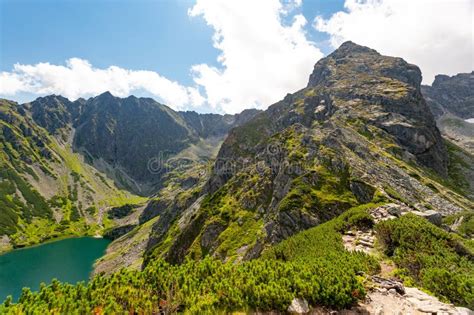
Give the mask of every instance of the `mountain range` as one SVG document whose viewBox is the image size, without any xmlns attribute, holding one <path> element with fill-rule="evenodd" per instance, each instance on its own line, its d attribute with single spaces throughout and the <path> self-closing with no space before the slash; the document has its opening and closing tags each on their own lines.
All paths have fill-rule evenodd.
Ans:
<svg viewBox="0 0 474 315">
<path fill-rule="evenodd" d="M 25 246 L 63 235 L 103 235 L 114 240 L 95 267 L 95 274 L 112 274 L 124 267 L 130 270 L 151 270 L 158 261 L 179 265 L 208 257 L 232 264 L 272 257 L 285 261 L 292 259 L 285 246 L 301 249 L 303 234 L 341 219 L 359 209 L 378 209 L 394 219 L 402 213 L 413 213 L 439 225 L 431 235 L 456 232 L 463 219 L 454 227 L 449 221 L 474 210 L 474 125 L 466 120 L 474 117 L 474 72 L 450 77 L 439 74 L 431 86 L 421 85 L 422 77 L 420 69 L 400 58 L 385 56 L 370 48 L 347 42 L 316 63 L 306 86 L 262 111 L 251 109 L 235 115 L 201 114 L 194 112 L 178 112 L 149 98 L 118 98 L 107 92 L 95 97 L 71 101 L 61 96 L 53 95 L 39 98 L 30 103 L 20 104 L 6 100 L 0 100 L 0 164 L 0 218 L 1 250 Z M 457 255 L 473 258 L 472 252 L 459 244 Z M 468 232 L 456 237 L 469 239 L 473 236 Z M 464 224 L 472 224 L 472 219 L 464 219 Z M 467 297 L 461 304 L 470 305 Z M 397 255 L 387 250 L 386 255 Z"/>
<path fill-rule="evenodd" d="M 79 234 L 92 233 L 108 224 L 102 213 L 112 206 L 120 206 L 130 202 L 145 201 L 144 196 L 150 196 L 159 191 L 164 182 L 165 169 L 156 171 L 150 170 L 153 161 L 168 158 L 182 159 L 187 162 L 204 164 L 215 155 L 218 147 L 229 129 L 246 121 L 259 111 L 249 109 L 238 115 L 198 114 L 194 112 L 177 112 L 151 99 L 131 97 L 125 99 L 117 98 L 107 92 L 87 100 L 82 99 L 72 102 L 63 97 L 54 95 L 39 98 L 32 102 L 20 105 L 8 100 L 1 100 L 0 114 L 2 155 L 2 208 L 0 228 L 4 248 L 25 246 L 67 233 Z"/>
<path fill-rule="evenodd" d="M 438 75 L 431 86 L 422 86 L 422 92 L 428 103 L 432 112 L 437 120 L 437 125 L 443 135 L 468 151 L 472 154 L 474 153 L 474 124 L 466 121 L 473 118 L 474 114 L 474 72 L 469 73 L 462 73 L 451 77 L 444 75 Z"/>
</svg>

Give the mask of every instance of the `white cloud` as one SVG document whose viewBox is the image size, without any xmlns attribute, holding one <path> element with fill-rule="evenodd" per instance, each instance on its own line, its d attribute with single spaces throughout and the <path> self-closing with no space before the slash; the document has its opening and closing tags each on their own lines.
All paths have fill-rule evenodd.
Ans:
<svg viewBox="0 0 474 315">
<path fill-rule="evenodd" d="M 192 87 L 185 87 L 176 82 L 171 81 L 155 72 L 151 71 L 141 71 L 127 70 L 116 66 L 112 66 L 105 69 L 94 68 L 87 60 L 72 58 L 66 61 L 66 66 L 41 63 L 30 65 L 15 64 L 12 72 L 0 72 L 0 95 L 7 96 L 25 92 L 40 95 L 59 94 L 72 99 L 83 97 L 95 96 L 108 90 L 115 96 L 125 97 L 137 91 L 146 91 L 173 108 L 178 109 L 201 106 L 205 101 L 197 89 Z"/>
<path fill-rule="evenodd" d="M 96 68 L 86 60 L 75 58 L 68 59 L 65 65 L 55 65 L 48 63 L 40 63 L 33 65 L 16 64 L 11 72 L 0 72 L 0 95 L 4 96 L 31 93 L 35 95 L 60 94 L 71 99 L 94 96 L 108 90 L 116 96 L 127 96 L 132 93 L 143 92 L 148 93 L 175 109 L 199 109 L 230 113 L 236 113 L 246 108 L 255 107 L 264 108 L 283 98 L 286 93 L 295 91 L 305 86 L 314 64 L 324 55 L 307 37 L 304 29 L 307 23 L 303 15 L 295 13 L 295 9 L 301 6 L 301 0 L 241 0 L 237 1 L 219 0 L 198 0 L 188 13 L 191 17 L 204 19 L 208 25 L 214 29 L 213 44 L 220 52 L 217 62 L 218 66 L 214 67 L 204 63 L 192 66 L 190 70 L 195 83 L 193 87 L 187 87 L 168 79 L 153 71 L 135 71 L 113 66 L 104 69 Z"/>
<path fill-rule="evenodd" d="M 435 75 L 440 73 L 451 75 L 461 72 L 469 72 L 474 69 L 474 2 L 469 0 L 345 0 L 345 11 L 337 12 L 328 19 L 317 17 L 314 25 L 317 30 L 330 34 L 331 46 L 338 47 L 343 41 L 350 40 L 375 49 L 384 54 L 402 57 L 408 61 L 419 66 L 423 73 L 423 82 L 429 84 L 433 81 Z"/>
<path fill-rule="evenodd" d="M 314 64 L 318 60 L 323 56 L 320 50 L 306 38 L 304 27 L 307 21 L 301 14 L 290 16 L 294 8 L 301 5 L 301 1 L 287 1 L 283 3 L 277 0 L 261 0 L 257 1 L 249 0 L 232 1 L 222 0 L 198 0 L 194 7 L 187 13 L 193 17 L 202 16 L 208 25 L 214 29 L 213 45 L 222 53 L 218 56 L 219 68 L 213 67 L 206 64 L 194 65 L 192 69 L 195 82 L 205 90 L 208 104 L 213 108 L 230 113 L 234 113 L 250 107 L 257 107 L 264 108 L 281 99 L 287 92 L 292 92 L 305 86 Z M 288 18 L 293 21 L 287 26 L 283 23 L 282 18 Z"/>
</svg>

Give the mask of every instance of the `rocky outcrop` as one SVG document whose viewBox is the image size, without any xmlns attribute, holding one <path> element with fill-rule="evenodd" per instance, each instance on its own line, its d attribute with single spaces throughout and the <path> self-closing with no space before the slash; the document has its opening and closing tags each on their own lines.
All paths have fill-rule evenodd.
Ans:
<svg viewBox="0 0 474 315">
<path fill-rule="evenodd" d="M 372 231 L 355 231 L 349 230 L 342 236 L 342 240 L 345 248 L 349 251 L 360 251 L 364 252 L 368 254 L 372 253 L 374 251 L 375 237 Z"/>
<path fill-rule="evenodd" d="M 149 98 L 137 98 L 133 96 L 124 99 L 116 97 L 107 92 L 94 98 L 87 100 L 84 111 L 77 120 L 74 141 L 75 148 L 81 152 L 98 168 L 107 173 L 121 186 L 136 193 L 143 195 L 148 195 L 157 191 L 163 183 L 163 176 L 171 167 L 167 162 L 173 159 L 186 149 L 199 144 L 201 138 L 216 137 L 224 137 L 230 129 L 246 121 L 255 115 L 257 111 L 250 111 L 237 115 L 199 114 L 192 112 L 177 112 L 168 107 Z"/>
<path fill-rule="evenodd" d="M 416 288 L 405 287 L 403 294 L 394 289 L 387 289 L 383 287 L 379 287 L 374 291 L 369 293 L 366 301 L 348 312 L 354 314 L 372 314 L 376 315 L 391 314 L 410 314 L 419 315 L 436 314 L 459 315 L 472 315 L 474 312 L 469 309 L 462 307 L 455 307 L 454 305 L 443 303 L 436 298 Z"/>
<path fill-rule="evenodd" d="M 137 225 L 130 224 L 128 225 L 121 226 L 114 228 L 112 228 L 104 232 L 104 238 L 111 239 L 109 240 L 114 240 L 124 235 L 133 230 L 136 226 Z"/>
<path fill-rule="evenodd" d="M 454 76 L 441 75 L 437 75 L 432 85 L 430 86 L 422 86 L 422 92 L 436 117 L 441 117 L 443 114 L 450 113 L 463 119 L 474 118 L 474 71 L 470 73 L 461 73 Z"/>
<path fill-rule="evenodd" d="M 362 181 L 357 181 L 355 180 L 350 182 L 350 188 L 352 192 L 358 201 L 358 202 L 362 203 L 366 203 L 370 202 L 373 198 L 376 189 L 372 186 L 367 184 Z"/>
<path fill-rule="evenodd" d="M 432 112 L 435 116 L 437 120 L 437 124 L 442 134 L 449 139 L 472 154 L 474 154 L 474 124 L 465 120 L 474 118 L 474 72 L 470 73 L 461 73 L 451 77 L 444 75 L 437 75 L 431 86 L 422 86 L 422 92 Z"/>
<path fill-rule="evenodd" d="M 440 194 L 431 178 L 438 176 L 449 178 L 448 155 L 444 142 L 420 90 L 421 74 L 419 69 L 400 58 L 383 56 L 371 49 L 348 42 L 316 64 L 306 88 L 291 94 L 243 124 L 231 130 L 220 149 L 209 178 L 201 194 L 206 200 L 172 238 L 173 244 L 169 250 L 180 254 L 170 253 L 173 262 L 186 256 L 197 257 L 208 254 L 235 261 L 257 257 L 262 248 L 281 241 L 298 232 L 330 220 L 352 207 L 371 202 L 388 201 L 400 206 L 379 209 L 380 220 L 400 216 L 402 212 L 414 210 L 425 211 L 431 208 L 444 214 L 457 212 L 471 205 L 469 201 L 453 202 Z M 149 250 L 163 249 L 158 240 Z M 231 235 L 243 235 L 234 240 Z"/>
<path fill-rule="evenodd" d="M 410 213 L 414 214 L 420 217 L 424 218 L 430 222 L 435 225 L 440 226 L 442 225 L 442 217 L 440 213 L 432 210 L 429 210 L 424 212 L 416 211 L 411 211 Z"/>
<path fill-rule="evenodd" d="M 310 311 L 308 303 L 305 299 L 295 298 L 294 298 L 289 306 L 287 311 L 291 314 L 306 314 Z"/>
</svg>

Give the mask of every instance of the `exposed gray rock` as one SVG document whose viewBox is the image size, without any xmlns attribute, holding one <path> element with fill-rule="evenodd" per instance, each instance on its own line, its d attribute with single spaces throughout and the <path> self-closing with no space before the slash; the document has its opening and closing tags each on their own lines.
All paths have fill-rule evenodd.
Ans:
<svg viewBox="0 0 474 315">
<path fill-rule="evenodd" d="M 401 282 L 390 279 L 383 278 L 378 276 L 372 276 L 372 280 L 376 285 L 377 287 L 382 288 L 388 291 L 393 289 L 400 294 L 405 294 L 405 288 Z"/>
<path fill-rule="evenodd" d="M 115 228 L 112 228 L 112 229 L 105 232 L 103 237 L 111 240 L 114 240 L 124 235 L 132 230 L 136 227 L 136 225 L 130 224 L 131 225 L 126 225 Z"/>
<path fill-rule="evenodd" d="M 350 184 L 350 188 L 353 193 L 357 199 L 359 203 L 366 203 L 370 202 L 373 198 L 375 192 L 375 188 L 372 186 L 361 181 L 351 181 Z"/>
<path fill-rule="evenodd" d="M 390 203 L 379 207 L 369 210 L 369 212 L 374 219 L 374 220 L 377 224 L 378 222 L 399 217 L 400 216 L 404 213 L 411 211 L 411 209 L 406 206 L 397 204 L 395 203 Z"/>
<path fill-rule="evenodd" d="M 212 248 L 212 247 L 216 245 L 216 242 L 219 235 L 225 228 L 226 227 L 219 223 L 210 223 L 205 229 L 201 238 L 201 246 L 206 249 L 208 250 Z"/>
<path fill-rule="evenodd" d="M 288 308 L 288 312 L 294 314 L 305 314 L 309 312 L 310 311 L 308 303 L 305 299 L 298 298 L 294 298 Z"/>
<path fill-rule="evenodd" d="M 468 119 L 474 117 L 474 71 L 470 73 L 460 73 L 454 76 L 450 77 L 446 75 L 437 75 L 432 85 L 433 86 L 422 86 L 422 92 L 435 115 L 440 116 L 445 113 L 449 112 L 461 118 Z"/>
<path fill-rule="evenodd" d="M 410 212 L 418 216 L 422 217 L 426 219 L 430 222 L 435 225 L 440 226 L 442 225 L 442 217 L 440 213 L 433 210 L 429 210 L 424 212 L 416 211 L 412 211 Z"/>
<path fill-rule="evenodd" d="M 474 311 L 471 310 L 467 308 L 463 307 L 455 307 L 455 308 L 457 312 L 457 314 L 455 315 L 474 315 Z"/>
<path fill-rule="evenodd" d="M 440 302 L 437 298 L 430 295 L 416 288 L 407 287 L 405 290 L 405 294 L 404 298 L 411 303 L 414 308 L 418 311 L 422 313 L 435 314 L 461 314 L 467 310 L 463 308 L 459 310 L 452 305 Z"/>
<path fill-rule="evenodd" d="M 367 300 L 358 307 L 353 308 L 346 313 L 344 311 L 340 314 L 375 314 L 384 315 L 388 314 L 401 315 L 409 314 L 416 315 L 431 315 L 435 314 L 440 315 L 471 315 L 473 314 L 471 310 L 465 308 L 455 307 L 453 305 L 440 302 L 437 298 L 431 296 L 415 288 L 406 288 L 406 295 L 396 294 L 390 294 L 383 290 L 376 290 L 372 292 L 369 292 Z"/>
</svg>

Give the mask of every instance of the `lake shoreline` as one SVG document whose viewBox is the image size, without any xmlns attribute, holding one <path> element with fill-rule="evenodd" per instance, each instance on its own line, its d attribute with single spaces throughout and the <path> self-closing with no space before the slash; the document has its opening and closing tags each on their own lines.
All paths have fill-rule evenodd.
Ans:
<svg viewBox="0 0 474 315">
<path fill-rule="evenodd" d="M 104 237 L 103 235 L 95 234 L 94 235 L 90 234 L 79 235 L 73 234 L 65 234 L 67 235 L 56 236 L 58 237 L 49 238 L 43 241 L 29 245 L 13 247 L 15 246 L 12 246 L 11 248 L 4 251 L 0 251 L 0 256 L 15 251 L 24 249 L 28 249 L 55 242 L 60 241 L 67 239 L 81 238 L 85 237 L 89 237 L 97 239 L 105 238 Z"/>
<path fill-rule="evenodd" d="M 21 294 L 22 287 L 29 287 L 31 291 L 37 291 L 41 282 L 48 284 L 55 278 L 63 282 L 68 282 L 72 284 L 82 281 L 88 282 L 92 274 L 95 262 L 105 254 L 107 247 L 111 241 L 104 238 L 98 238 L 91 235 L 85 236 L 77 236 L 57 238 L 53 240 L 32 246 L 16 249 L 0 255 L 0 300 L 4 300 L 10 294 L 16 300 Z"/>
</svg>

